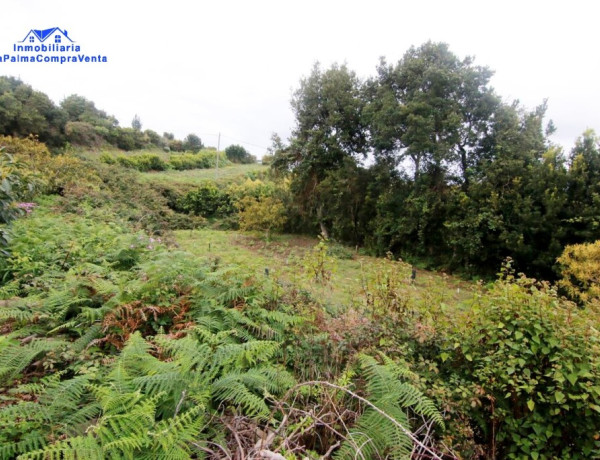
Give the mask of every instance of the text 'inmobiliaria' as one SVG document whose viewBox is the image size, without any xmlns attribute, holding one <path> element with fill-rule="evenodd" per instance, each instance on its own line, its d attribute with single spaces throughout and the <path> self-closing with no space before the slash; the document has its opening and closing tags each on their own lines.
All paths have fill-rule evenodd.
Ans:
<svg viewBox="0 0 600 460">
<path fill-rule="evenodd" d="M 70 63 L 93 63 L 108 62 L 107 56 L 100 54 L 91 55 L 83 52 L 81 46 L 73 41 L 68 35 L 68 31 L 57 27 L 48 29 L 31 29 L 22 41 L 13 44 L 12 53 L 0 53 L 0 63 L 57 63 L 61 64 Z"/>
</svg>

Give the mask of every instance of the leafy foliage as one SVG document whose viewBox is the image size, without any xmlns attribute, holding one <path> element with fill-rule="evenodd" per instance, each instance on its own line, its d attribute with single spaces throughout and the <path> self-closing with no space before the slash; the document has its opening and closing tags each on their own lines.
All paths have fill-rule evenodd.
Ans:
<svg viewBox="0 0 600 460">
<path fill-rule="evenodd" d="M 1 340 L 0 385 L 16 388 L 0 410 L 0 419 L 5 427 L 0 433 L 3 458 L 21 454 L 22 458 L 95 458 L 116 457 L 191 458 L 196 444 L 210 435 L 203 431 L 208 419 L 220 411 L 239 410 L 251 417 L 267 419 L 271 411 L 264 396 L 281 394 L 296 382 L 284 368 L 272 362 L 289 327 L 297 322 L 293 315 L 267 310 L 256 286 L 244 286 L 244 280 L 231 270 L 212 272 L 210 264 L 200 263 L 186 254 L 165 252 L 158 242 L 141 234 L 133 235 L 116 226 L 104 226 L 86 217 L 63 218 L 37 210 L 27 219 L 18 221 L 10 247 L 11 255 L 3 261 L 5 273 L 12 279 L 1 291 L 8 299 L 0 321 L 11 332 Z M 234 308 L 245 303 L 245 312 Z M 44 244 L 30 240 L 38 237 Z"/>
<path fill-rule="evenodd" d="M 600 396 L 598 384 L 599 337 L 590 320 L 595 317 L 593 312 L 580 311 L 572 304 L 559 300 L 554 289 L 546 283 L 539 283 L 523 276 L 515 278 L 508 264 L 502 272 L 506 279 L 497 282 L 491 290 L 479 299 L 471 312 L 472 320 L 460 319 L 456 326 L 456 333 L 449 335 L 444 349 L 445 371 L 477 384 L 480 389 L 471 408 L 473 420 L 479 420 L 481 431 L 492 439 L 490 455 L 500 455 L 507 458 L 588 458 L 598 455 L 599 444 L 595 432 L 588 427 L 600 424 Z"/>
<path fill-rule="evenodd" d="M 183 149 L 196 153 L 201 150 L 204 146 L 201 140 L 197 135 L 192 133 L 187 135 L 183 142 Z"/>
<path fill-rule="evenodd" d="M 265 197 L 260 200 L 250 197 L 245 197 L 236 204 L 239 211 L 240 230 L 255 230 L 264 231 L 267 242 L 268 241 L 272 230 L 281 230 L 287 219 L 285 213 L 285 208 L 282 202 L 276 198 L 272 197 Z"/>
<path fill-rule="evenodd" d="M 124 167 L 134 169 L 142 172 L 155 171 L 162 171 L 170 169 L 178 170 L 201 169 L 215 168 L 217 161 L 217 152 L 204 150 L 197 153 L 184 153 L 172 154 L 168 160 L 163 160 L 160 155 L 147 153 L 126 155 L 122 154 L 115 156 L 105 153 L 100 156 L 101 161 L 108 164 L 118 164 Z M 223 157 L 220 161 L 220 166 L 226 166 L 230 163 Z"/>
<path fill-rule="evenodd" d="M 547 138 L 554 128 L 550 121 L 545 125 L 546 102 L 531 110 L 514 103 L 504 103 L 489 84 L 493 71 L 475 64 L 472 57 L 458 58 L 445 43 L 428 42 L 409 49 L 395 65 L 382 60 L 374 77 L 361 81 L 347 67 L 334 65 L 324 71 L 316 64 L 309 77 L 302 80 L 292 102 L 297 124 L 287 144 L 274 135 L 272 170 L 290 179 L 289 229 L 298 232 L 321 233 L 355 245 L 364 245 L 372 254 L 383 255 L 390 251 L 395 255 L 422 261 L 424 265 L 491 277 L 505 257 L 511 256 L 521 271 L 547 279 L 556 278 L 556 259 L 566 245 L 598 240 L 595 212 L 598 205 L 597 181 L 599 151 L 597 136 L 590 129 L 578 140 L 569 158 Z M 364 152 L 373 151 L 374 165 L 361 165 Z"/>
<path fill-rule="evenodd" d="M 329 254 L 329 247 L 328 240 L 320 235 L 318 244 L 305 254 L 303 264 L 307 276 L 316 282 L 322 284 L 327 284 L 331 279 L 332 272 L 335 271 L 336 267 L 335 259 Z"/>
<path fill-rule="evenodd" d="M 222 191 L 213 183 L 207 181 L 187 194 L 181 201 L 182 208 L 187 212 L 195 214 L 204 217 L 211 217 L 217 215 L 221 215 L 229 213 L 230 206 L 230 200 L 228 195 Z"/>
<path fill-rule="evenodd" d="M 227 157 L 227 159 L 234 163 L 248 164 L 256 162 L 256 158 L 247 151 L 243 146 L 234 144 L 229 146 L 225 149 L 225 153 Z"/>
<path fill-rule="evenodd" d="M 598 263 L 600 260 L 600 240 L 593 243 L 577 245 L 567 246 L 558 261 L 562 268 L 561 273 L 563 278 L 559 281 L 558 285 L 566 291 L 569 296 L 580 303 L 597 305 L 600 300 L 600 267 Z"/>
<path fill-rule="evenodd" d="M 411 374 L 408 370 L 399 366 L 392 361 L 384 357 L 384 364 L 379 364 L 374 358 L 367 355 L 361 354 L 358 358 L 366 384 L 367 395 L 374 406 L 393 418 L 402 426 L 408 429 L 410 423 L 405 410 L 409 408 L 415 413 L 433 420 L 442 427 L 444 426 L 443 418 L 431 401 L 410 383 L 399 381 Z M 366 458 L 408 458 L 412 450 L 412 440 L 395 424 L 390 423 L 388 419 L 368 405 L 359 418 L 356 424 L 350 431 L 348 438 L 336 453 L 335 457 L 340 459 L 353 458 L 360 454 Z"/>
</svg>

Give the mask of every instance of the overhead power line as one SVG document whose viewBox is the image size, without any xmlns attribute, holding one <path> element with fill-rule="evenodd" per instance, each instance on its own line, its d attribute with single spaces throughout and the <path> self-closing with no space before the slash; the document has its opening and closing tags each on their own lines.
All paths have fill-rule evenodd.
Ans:
<svg viewBox="0 0 600 460">
<path fill-rule="evenodd" d="M 222 134 L 221 136 L 233 141 L 248 145 L 258 148 L 266 150 L 268 150 L 268 147 L 261 146 L 250 142 L 237 139 L 227 135 Z"/>
<path fill-rule="evenodd" d="M 268 147 L 262 146 L 251 142 L 234 138 L 225 134 L 219 133 L 198 133 L 201 137 L 209 136 L 217 138 L 221 137 L 226 138 L 232 141 L 236 142 L 250 146 L 262 149 L 266 151 L 270 148 Z"/>
</svg>

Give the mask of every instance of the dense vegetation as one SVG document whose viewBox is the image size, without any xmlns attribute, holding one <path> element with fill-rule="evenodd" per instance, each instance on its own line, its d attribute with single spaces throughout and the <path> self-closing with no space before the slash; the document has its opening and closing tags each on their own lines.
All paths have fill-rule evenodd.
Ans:
<svg viewBox="0 0 600 460">
<path fill-rule="evenodd" d="M 227 166 L 231 162 L 226 158 L 218 158 L 221 153 L 214 150 L 203 150 L 196 153 L 180 153 L 170 155 L 168 159 L 163 159 L 160 155 L 148 153 L 125 155 L 127 154 L 120 154 L 116 156 L 106 153 L 100 156 L 101 161 L 108 164 L 118 164 L 124 167 L 138 170 L 143 172 L 154 171 L 163 171 L 171 169 L 180 171 L 185 170 L 214 168 L 218 165 L 222 167 Z"/>
<path fill-rule="evenodd" d="M 234 144 L 226 148 L 225 151 L 227 159 L 235 163 L 247 164 L 256 162 L 256 158 L 247 151 L 243 146 Z"/>
<path fill-rule="evenodd" d="M 105 146 L 123 135 L 143 136 L 138 115 L 129 129 L 121 129 L 87 100 L 73 95 L 56 107 L 44 95 L 9 77 L 0 83 L 0 165 L 0 459 L 200 458 L 335 459 L 437 458 L 583 459 L 600 457 L 600 303 L 597 222 L 600 145 L 593 131 L 584 132 L 568 158 L 547 139 L 552 125 L 543 127 L 544 105 L 530 112 L 515 104 L 507 104 L 489 87 L 490 71 L 453 55 L 446 45 L 429 43 L 410 50 L 396 66 L 381 62 L 376 77 L 361 82 L 346 67 L 314 68 L 293 98 L 298 125 L 287 143 L 274 136 L 271 169 L 245 169 L 252 156 L 238 145 L 226 151 L 225 169 L 244 171 L 240 177 L 200 171 L 216 165 L 216 154 L 192 134 L 180 142 L 167 133 L 152 146 L 179 145 L 189 153 L 148 152 L 80 155 L 62 148 L 81 132 Z M 418 272 L 397 256 L 475 274 L 489 282 L 447 284 L 448 275 Z M 284 229 L 321 235 L 318 240 L 273 234 Z M 555 283 L 526 277 L 521 271 L 560 280 Z"/>
<path fill-rule="evenodd" d="M 324 71 L 317 65 L 295 93 L 292 104 L 297 125 L 287 145 L 275 136 L 273 167 L 290 177 L 297 219 L 289 220 L 294 231 L 324 232 L 337 239 L 365 246 L 380 256 L 388 251 L 437 267 L 477 274 L 494 273 L 504 258 L 511 255 L 520 271 L 549 280 L 557 277 L 555 261 L 566 245 L 595 241 L 600 235 L 597 220 L 600 155 L 599 139 L 591 129 L 582 134 L 568 157 L 547 138 L 555 130 L 551 121 L 544 125 L 545 103 L 531 111 L 514 102 L 505 103 L 488 84 L 492 73 L 488 68 L 476 66 L 470 58 L 458 59 L 445 44 L 429 43 L 409 50 L 395 66 L 382 60 L 375 76 L 361 82 L 348 67 L 335 65 Z M 371 164 L 362 164 L 368 155 Z"/>
<path fill-rule="evenodd" d="M 151 130 L 142 131 L 142 122 L 137 114 L 132 121 L 132 128 L 120 127 L 116 118 L 97 108 L 93 102 L 80 95 L 69 95 L 57 107 L 46 94 L 35 90 L 17 78 L 0 76 L 0 134 L 25 137 L 33 134 L 53 149 L 63 148 L 69 145 L 78 147 L 99 148 L 105 146 L 112 146 L 124 150 L 134 150 L 151 147 L 157 147 L 175 151 L 186 151 L 197 152 L 204 147 L 201 140 L 196 134 L 189 134 L 183 141 L 175 139 L 172 133 L 165 132 L 162 136 Z"/>
</svg>

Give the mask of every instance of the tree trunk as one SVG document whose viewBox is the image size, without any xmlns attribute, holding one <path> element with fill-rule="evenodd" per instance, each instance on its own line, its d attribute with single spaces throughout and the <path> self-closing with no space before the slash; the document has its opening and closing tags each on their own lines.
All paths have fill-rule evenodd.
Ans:
<svg viewBox="0 0 600 460">
<path fill-rule="evenodd" d="M 467 157 L 467 153 L 465 149 L 462 145 L 459 145 L 460 155 L 461 167 L 462 171 L 463 181 L 462 187 L 463 191 L 467 191 L 469 187 L 469 180 L 467 171 L 468 169 Z"/>
<path fill-rule="evenodd" d="M 327 239 L 329 237 L 327 229 L 323 220 L 323 206 L 321 205 L 320 204 L 317 210 L 317 216 L 319 223 L 321 231 L 322 236 Z"/>
</svg>

